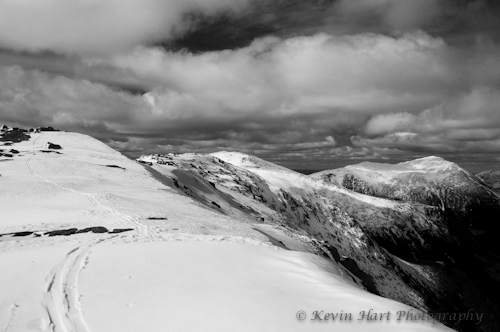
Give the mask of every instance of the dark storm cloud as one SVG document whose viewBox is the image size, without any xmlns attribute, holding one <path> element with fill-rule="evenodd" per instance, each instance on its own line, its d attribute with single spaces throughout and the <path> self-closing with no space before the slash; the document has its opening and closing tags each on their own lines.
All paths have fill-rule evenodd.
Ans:
<svg viewBox="0 0 500 332">
<path fill-rule="evenodd" d="M 0 1 L 0 47 L 36 52 L 43 51 L 54 51 L 59 53 L 82 54 L 102 54 L 119 52 L 141 44 L 169 38 L 176 31 L 182 31 L 189 28 L 183 20 L 183 16 L 191 11 L 209 14 L 213 14 L 223 10 L 236 12 L 246 7 L 247 0 L 91 0 L 79 0 L 62 2 L 57 0 L 26 0 L 22 1 Z"/>
<path fill-rule="evenodd" d="M 493 0 L 325 0 L 261 0 L 252 2 L 247 10 L 236 13 L 220 13 L 214 16 L 193 13 L 185 18 L 191 28 L 179 35 L 167 40 L 160 44 L 168 50 L 186 49 L 194 53 L 240 48 L 250 45 L 255 39 L 271 35 L 284 38 L 302 35 L 311 35 L 322 32 L 334 35 L 341 35 L 371 32 L 388 35 L 395 35 L 421 29 L 435 36 L 441 37 L 453 44 L 469 44 L 480 36 L 491 38 L 496 41 L 500 41 L 500 2 Z"/>
<path fill-rule="evenodd" d="M 308 30 L 310 34 L 318 32 L 318 24 L 322 24 L 328 15 L 327 11 L 333 6 L 335 0 L 257 0 L 252 2 L 246 10 L 237 13 L 225 12 L 210 16 L 202 13 L 193 13 L 185 17 L 192 27 L 177 38 L 173 38 L 162 44 L 168 50 L 186 49 L 195 53 L 210 51 L 218 51 L 228 49 L 234 49 L 248 46 L 256 39 L 271 35 L 284 37 L 289 36 L 301 35 Z"/>
</svg>

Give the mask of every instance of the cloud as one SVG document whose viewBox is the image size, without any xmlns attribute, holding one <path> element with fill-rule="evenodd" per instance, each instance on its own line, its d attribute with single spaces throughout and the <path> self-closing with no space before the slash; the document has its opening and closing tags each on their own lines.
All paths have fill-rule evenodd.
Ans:
<svg viewBox="0 0 500 332">
<path fill-rule="evenodd" d="M 314 158 L 326 164 L 331 157 L 380 159 L 396 155 L 395 151 L 413 152 L 428 151 L 469 151 L 476 149 L 487 152 L 500 151 L 497 132 L 500 127 L 498 93 L 500 89 L 499 50 L 496 44 L 480 43 L 473 49 L 464 51 L 451 46 L 443 40 L 420 31 L 393 37 L 370 33 L 347 36 L 331 36 L 323 33 L 289 38 L 268 37 L 256 40 L 245 48 L 195 54 L 185 51 L 173 53 L 157 47 L 139 47 L 119 55 L 87 57 L 78 64 L 78 69 L 94 81 L 77 76 L 67 77 L 11 66 L 0 68 L 0 114 L 4 121 L 30 125 L 43 124 L 93 134 L 130 154 L 193 151 L 237 150 L 271 157 L 280 162 L 303 161 Z M 151 89 L 143 95 L 132 95 L 102 81 L 103 75 L 119 81 L 125 79 Z M 342 150 L 345 145 L 353 145 L 354 151 Z"/>
<path fill-rule="evenodd" d="M 84 80 L 76 80 L 58 76 L 53 76 L 37 71 L 26 71 L 16 65 L 11 67 L 0 67 L 0 115 L 3 121 L 29 127 L 46 125 L 91 133 L 98 133 L 101 137 L 129 129 L 128 124 L 135 121 L 137 115 L 135 111 L 144 108 L 140 98 L 125 93 L 117 92 L 102 84 L 97 84 Z"/>
<path fill-rule="evenodd" d="M 328 151 L 333 157 L 343 157 L 351 159 L 388 159 L 390 156 L 401 155 L 405 153 L 404 151 L 398 149 L 381 147 L 358 147 L 345 146 L 341 147 L 335 148 Z"/>
<path fill-rule="evenodd" d="M 445 60 L 446 44 L 441 40 L 422 33 L 415 33 L 396 38 L 370 34 L 338 37 L 321 34 L 308 37 L 299 37 L 284 39 L 270 37 L 257 40 L 248 47 L 232 51 L 210 52 L 202 54 L 176 53 L 150 48 L 142 48 L 129 55 L 116 57 L 111 63 L 119 68 L 131 70 L 146 80 L 154 80 L 157 85 L 172 90 L 185 92 L 217 103 L 216 108 L 222 111 L 226 108 L 241 111 L 271 109 L 278 114 L 311 113 L 340 110 L 347 110 L 367 114 L 399 109 L 404 106 L 418 109 L 435 103 L 443 98 L 440 85 L 454 82 L 456 76 Z M 203 107 L 211 107 L 206 102 Z"/>
<path fill-rule="evenodd" d="M 386 133 L 390 133 L 396 131 L 404 131 L 409 129 L 412 125 L 416 118 L 416 116 L 412 114 L 405 112 L 400 113 L 396 113 L 384 114 L 376 116 L 370 119 L 366 125 L 365 132 L 370 135 L 378 135 Z"/>
<path fill-rule="evenodd" d="M 98 53 L 115 52 L 138 45 L 170 38 L 177 33 L 184 31 L 190 27 L 184 15 L 191 12 L 196 12 L 210 15 L 222 10 L 228 11 L 242 9 L 247 5 L 247 0 L 74 0 L 70 1 L 60 0 L 30 0 L 16 1 L 8 0 L 0 2 L 0 47 L 18 50 L 37 51 L 48 50 L 65 53 Z"/>
<path fill-rule="evenodd" d="M 421 0 L 417 1 L 411 0 L 342 0 L 337 3 L 335 8 L 340 14 L 353 16 L 376 15 L 380 17 L 384 24 L 388 25 L 391 29 L 404 30 L 419 28 L 433 22 L 441 17 L 444 13 L 445 5 L 451 1 L 444 0 Z"/>
<path fill-rule="evenodd" d="M 412 149 L 434 151 L 445 151 L 500 152 L 500 90 L 489 87 L 475 87 L 469 92 L 457 95 L 434 107 L 425 110 L 415 115 L 406 113 L 393 113 L 374 116 L 368 121 L 365 127 L 365 133 L 373 138 L 353 137 L 353 143 L 358 146 L 383 146 L 404 147 Z"/>
</svg>

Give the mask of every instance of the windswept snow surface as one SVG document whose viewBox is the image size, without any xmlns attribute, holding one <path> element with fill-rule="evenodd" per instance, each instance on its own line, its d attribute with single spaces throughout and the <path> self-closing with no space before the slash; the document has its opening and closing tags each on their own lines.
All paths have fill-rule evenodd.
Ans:
<svg viewBox="0 0 500 332">
<path fill-rule="evenodd" d="M 228 216 L 200 204 L 154 178 L 144 167 L 128 159 L 100 142 L 85 135 L 61 132 L 33 133 L 29 141 L 13 144 L 20 154 L 11 159 L 1 158 L 0 173 L 0 331 L 11 332 L 42 331 L 66 332 L 189 331 L 328 331 L 334 329 L 345 331 L 443 331 L 451 330 L 433 321 L 396 321 L 398 311 L 408 312 L 411 308 L 397 302 L 379 297 L 362 290 L 343 277 L 343 270 L 333 263 L 309 252 L 299 245 L 292 246 L 287 250 L 277 247 L 247 219 Z M 329 313 L 351 313 L 354 321 L 312 321 L 314 311 Z M 392 313 L 390 321 L 357 321 L 360 311 Z M 60 154 L 43 152 L 48 141 L 62 146 Z M 99 229 L 107 231 L 77 233 L 69 230 Z M 296 316 L 299 309 L 305 312 L 306 320 L 299 320 Z M 282 243 L 288 243 L 280 233 Z"/>
<path fill-rule="evenodd" d="M 260 158 L 238 152 L 219 151 L 221 152 L 212 153 L 211 155 L 239 167 L 256 169 L 280 171 L 288 173 L 299 173 L 292 170 L 264 160 Z"/>
<path fill-rule="evenodd" d="M 432 179 L 442 179 L 451 174 L 460 172 L 460 167 L 453 163 L 438 157 L 432 156 L 395 164 L 390 164 L 366 162 L 348 166 L 338 169 L 321 171 L 308 176 L 318 179 L 324 178 L 328 178 L 331 183 L 341 185 L 343 178 L 346 174 L 354 174 L 364 181 L 371 184 L 382 183 L 393 183 L 395 178 L 412 175 L 418 175 Z"/>
<path fill-rule="evenodd" d="M 397 206 L 395 202 L 381 198 L 361 194 L 336 186 L 326 185 L 320 180 L 307 175 L 302 174 L 268 162 L 256 157 L 236 152 L 224 152 L 211 153 L 211 155 L 231 164 L 250 170 L 264 179 L 270 184 L 273 185 L 273 189 L 277 192 L 282 189 L 287 190 L 292 190 L 298 188 L 309 190 L 321 190 L 326 188 L 331 191 L 335 191 L 344 195 L 350 196 L 365 203 L 380 207 L 386 207 L 393 208 Z"/>
<path fill-rule="evenodd" d="M 464 214 L 477 213 L 471 218 L 482 224 L 489 217 L 483 214 L 494 215 L 499 212 L 500 198 L 494 191 L 495 187 L 489 182 L 485 187 L 485 179 L 480 176 L 475 176 L 452 162 L 447 161 L 442 158 L 432 156 L 395 164 L 389 164 L 366 162 L 337 169 L 323 171 L 309 175 L 312 179 L 321 180 L 327 183 L 342 187 L 371 196 L 407 202 L 417 202 L 428 205 L 460 211 Z M 495 173 L 484 172 L 484 177 Z M 482 215 L 478 215 L 477 210 L 484 210 Z"/>
</svg>

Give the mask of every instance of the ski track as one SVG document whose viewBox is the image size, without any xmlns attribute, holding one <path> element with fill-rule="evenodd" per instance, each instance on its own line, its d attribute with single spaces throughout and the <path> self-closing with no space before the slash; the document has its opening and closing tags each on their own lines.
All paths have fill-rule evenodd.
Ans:
<svg viewBox="0 0 500 332">
<path fill-rule="evenodd" d="M 11 305 L 10 309 L 10 313 L 8 322 L 6 327 L 4 331 L 4 332 L 8 332 L 14 320 L 16 310 L 19 306 L 15 303 Z"/>
<path fill-rule="evenodd" d="M 49 327 L 51 332 L 91 332 L 84 319 L 78 291 L 78 280 L 81 270 L 84 269 L 88 261 L 88 257 L 91 250 L 94 246 L 102 242 L 110 240 L 111 238 L 103 239 L 91 244 L 76 248 L 67 253 L 65 259 L 52 270 L 50 275 L 46 279 L 48 282 L 45 295 L 42 303 L 48 315 L 49 321 Z"/>
<path fill-rule="evenodd" d="M 109 241 L 117 236 L 101 239 L 93 243 L 81 246 L 74 249 L 68 253 L 63 261 L 53 268 L 47 279 L 47 287 L 42 304 L 47 313 L 49 321 L 49 330 L 52 332 L 91 332 L 84 319 L 78 291 L 78 280 L 79 274 L 85 267 L 88 262 L 88 257 L 91 250 L 94 246 L 105 241 Z M 120 217 L 124 220 L 135 225 L 139 237 L 144 238 L 149 236 L 148 228 L 133 217 L 129 216 L 99 202 L 94 195 L 65 187 L 41 176 L 36 172 L 31 163 L 32 156 L 26 159 L 26 165 L 30 173 L 41 180 L 52 185 L 71 192 L 85 196 L 92 204 Z M 17 306 L 15 303 L 11 308 L 10 319 L 5 331 L 8 332 L 14 318 L 15 312 Z M 33 141 L 33 148 L 37 141 L 43 134 L 42 134 Z"/>
</svg>

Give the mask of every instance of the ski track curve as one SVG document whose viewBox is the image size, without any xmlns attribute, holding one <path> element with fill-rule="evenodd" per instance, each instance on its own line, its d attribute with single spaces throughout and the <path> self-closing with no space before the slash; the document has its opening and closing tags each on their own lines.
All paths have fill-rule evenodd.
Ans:
<svg viewBox="0 0 500 332">
<path fill-rule="evenodd" d="M 78 277 L 79 273 L 86 263 L 86 259 L 93 244 L 87 246 L 75 248 L 67 254 L 64 260 L 53 269 L 47 279 L 48 284 L 43 302 L 43 305 L 48 315 L 50 332 L 91 332 L 84 320 L 78 293 Z"/>
<path fill-rule="evenodd" d="M 44 298 L 42 304 L 48 316 L 49 322 L 49 328 L 51 332 L 91 332 L 91 331 L 84 319 L 83 311 L 80 300 L 80 295 L 78 291 L 78 281 L 80 273 L 89 262 L 89 253 L 94 246 L 100 243 L 110 240 L 116 236 L 104 239 L 73 249 L 67 253 L 63 261 L 53 268 L 50 274 L 46 279 L 47 285 Z"/>
<path fill-rule="evenodd" d="M 110 240 L 118 236 L 116 235 L 95 242 L 78 247 L 67 253 L 63 261 L 54 267 L 46 279 L 47 285 L 42 304 L 47 314 L 49 322 L 49 330 L 52 332 L 91 332 L 84 319 L 83 312 L 78 291 L 78 281 L 81 270 L 84 269 L 89 259 L 89 253 L 94 246 L 103 242 Z M 109 212 L 134 225 L 140 238 L 149 237 L 148 227 L 139 222 L 136 218 L 120 212 L 99 202 L 93 194 L 79 191 L 63 186 L 40 175 L 35 170 L 31 162 L 32 157 L 26 158 L 26 165 L 31 175 L 35 176 L 41 180 L 54 186 L 77 194 L 84 195 L 92 204 Z M 14 304 L 11 308 L 10 320 L 5 331 L 8 332 L 14 318 L 15 312 L 17 305 Z M 44 134 L 42 134 L 33 141 L 33 148 L 39 138 Z M 32 154 L 35 155 L 34 149 Z"/>
</svg>

